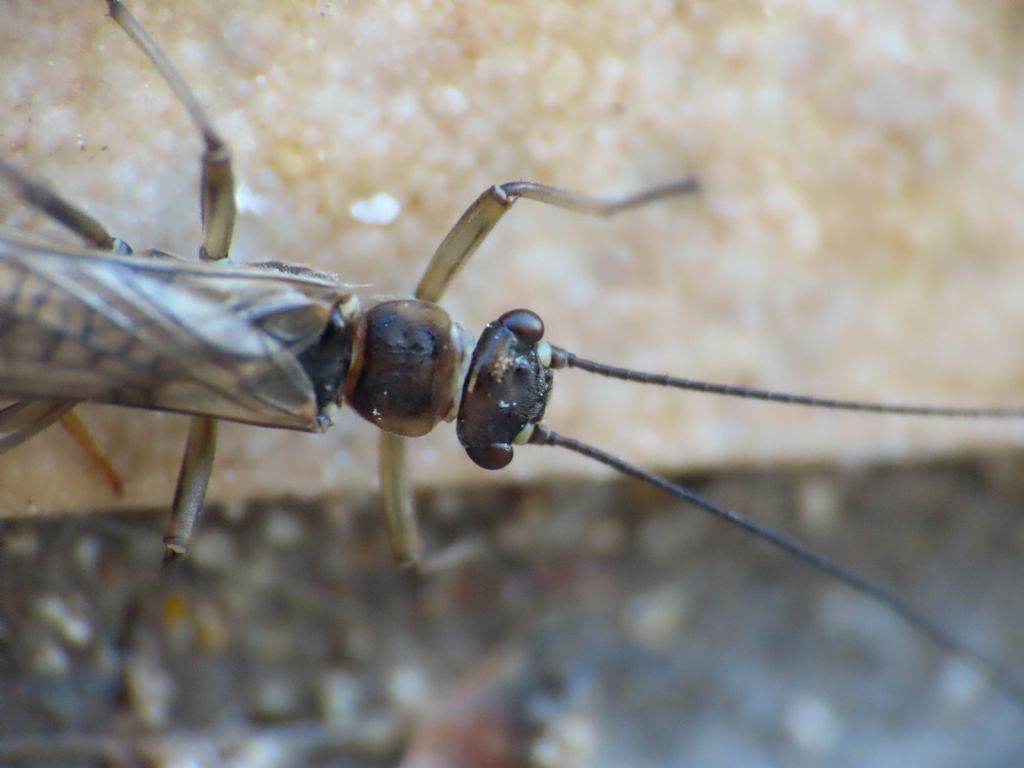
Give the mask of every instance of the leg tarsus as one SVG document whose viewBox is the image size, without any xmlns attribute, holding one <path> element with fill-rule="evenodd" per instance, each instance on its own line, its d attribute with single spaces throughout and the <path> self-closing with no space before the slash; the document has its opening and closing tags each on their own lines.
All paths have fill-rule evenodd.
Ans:
<svg viewBox="0 0 1024 768">
<path fill-rule="evenodd" d="M 513 200 L 521 198 L 529 199 L 566 210 L 597 216 L 610 216 L 625 210 L 638 207 L 668 198 L 694 194 L 700 191 L 699 181 L 694 177 L 684 177 L 664 184 L 648 188 L 630 195 L 607 197 L 601 197 L 582 194 L 530 181 L 518 181 L 505 183 L 499 187 L 509 200 L 509 206 Z"/>
<path fill-rule="evenodd" d="M 447 288 L 490 232 L 518 198 L 525 198 L 566 210 L 603 217 L 668 198 L 696 193 L 699 189 L 699 182 L 693 177 L 686 177 L 627 196 L 611 197 L 598 197 L 581 194 L 529 181 L 516 181 L 490 187 L 478 196 L 449 231 L 435 251 L 415 291 L 415 298 L 428 301 L 439 301 Z"/>
</svg>

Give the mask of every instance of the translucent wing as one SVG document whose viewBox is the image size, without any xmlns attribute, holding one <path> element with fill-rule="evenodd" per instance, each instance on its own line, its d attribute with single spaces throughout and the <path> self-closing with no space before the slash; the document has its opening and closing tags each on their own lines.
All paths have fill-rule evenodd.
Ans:
<svg viewBox="0 0 1024 768">
<path fill-rule="evenodd" d="M 269 266 L 228 267 L 186 262 L 170 257 L 114 256 L 103 252 L 54 246 L 19 234 L 0 231 L 0 398 L 90 401 L 198 414 L 267 426 L 317 431 L 324 427 L 312 384 L 298 357 L 321 337 L 339 306 L 351 297 L 346 288 L 325 276 Z"/>
</svg>

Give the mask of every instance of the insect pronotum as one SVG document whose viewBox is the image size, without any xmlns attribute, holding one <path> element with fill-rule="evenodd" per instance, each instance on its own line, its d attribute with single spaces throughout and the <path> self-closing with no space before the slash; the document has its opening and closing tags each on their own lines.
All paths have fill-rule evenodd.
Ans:
<svg viewBox="0 0 1024 768">
<path fill-rule="evenodd" d="M 334 406 L 347 402 L 372 422 L 389 429 L 381 439 L 382 487 L 393 546 L 398 560 L 415 564 L 420 554 L 404 468 L 402 437 L 420 435 L 446 416 L 460 415 L 459 433 L 472 459 L 494 469 L 506 464 L 516 441 L 567 447 L 644 480 L 724 517 L 883 603 L 930 638 L 983 666 L 1002 689 L 1019 699 L 1022 693 L 1012 674 L 968 648 L 884 590 L 782 538 L 598 450 L 561 437 L 540 424 L 550 385 L 550 370 L 569 366 L 648 383 L 826 407 L 923 415 L 1021 417 L 1018 408 L 945 408 L 857 403 L 770 393 L 632 373 L 590 362 L 541 341 L 544 326 L 533 313 L 514 309 L 488 328 L 471 364 L 469 341 L 435 304 L 474 250 L 515 199 L 524 197 L 557 207 L 601 215 L 697 190 L 689 178 L 618 200 L 604 200 L 528 182 L 514 182 L 486 189 L 439 247 L 415 291 L 418 302 L 383 302 L 361 313 L 353 293 L 330 276 L 279 262 L 229 268 L 191 263 L 162 254 L 128 255 L 120 241 L 15 167 L 4 164 L 3 175 L 27 199 L 79 235 L 88 249 L 61 248 L 15 233 L 4 235 L 0 268 L 7 271 L 1 312 L 14 331 L 0 343 L 0 393 L 26 403 L 3 411 L 4 448 L 13 447 L 67 412 L 68 403 L 78 399 L 194 413 L 166 542 L 169 559 L 183 555 L 201 506 L 212 463 L 217 418 L 265 426 L 319 431 L 328 427 Z M 110 3 L 112 15 L 147 53 L 189 111 L 206 144 L 203 165 L 203 258 L 215 262 L 227 256 L 234 226 L 234 186 L 227 147 L 187 87 L 120 3 Z M 490 392 L 484 384 L 508 384 L 508 369 L 528 379 L 525 390 Z M 250 368 L 240 360 L 240 347 L 257 349 Z M 410 360 L 428 371 L 423 380 L 410 377 Z M 423 345 L 438 352 L 423 359 Z M 385 335 L 399 328 L 397 340 Z"/>
</svg>

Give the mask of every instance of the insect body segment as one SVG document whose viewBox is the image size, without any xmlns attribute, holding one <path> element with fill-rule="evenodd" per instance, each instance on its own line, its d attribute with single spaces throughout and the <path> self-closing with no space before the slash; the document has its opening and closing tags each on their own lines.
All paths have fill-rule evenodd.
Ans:
<svg viewBox="0 0 1024 768">
<path fill-rule="evenodd" d="M 443 420 L 452 420 L 458 411 L 465 376 L 473 346 L 472 337 L 439 306 L 430 302 L 414 300 L 380 302 L 357 320 L 354 362 L 346 393 L 353 408 L 362 416 L 387 432 L 408 437 L 423 436 Z"/>
</svg>

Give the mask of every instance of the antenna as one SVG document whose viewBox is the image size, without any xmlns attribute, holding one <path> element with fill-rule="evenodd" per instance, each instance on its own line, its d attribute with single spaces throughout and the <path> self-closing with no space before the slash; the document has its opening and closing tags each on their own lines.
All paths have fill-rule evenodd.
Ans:
<svg viewBox="0 0 1024 768">
<path fill-rule="evenodd" d="M 774 402 L 784 404 L 828 409 L 886 414 L 969 419 L 1005 419 L 1024 418 L 1024 406 L 987 407 L 933 406 L 913 404 L 860 401 L 828 398 L 732 385 L 728 385 L 616 367 L 580 357 L 574 353 L 552 345 L 552 368 L 575 368 L 611 378 L 646 384 L 718 395 Z"/>
<path fill-rule="evenodd" d="M 1019 708 L 1024 709 L 1024 680 L 993 658 L 963 642 L 917 609 L 885 588 L 774 530 L 759 524 L 730 509 L 719 505 L 686 487 L 672 482 L 593 446 L 554 432 L 537 418 L 516 442 L 560 447 L 584 456 L 672 495 L 725 522 L 750 534 L 883 606 L 936 645 L 974 665 L 990 682 Z M 706 382 L 616 367 L 589 360 L 552 345 L 543 354 L 550 352 L 550 369 L 576 368 L 600 375 L 645 384 L 809 407 L 888 414 L 969 419 L 1005 419 L 1024 418 L 1024 406 L 989 407 L 929 406 L 914 404 L 871 402 L 828 398 Z M 486 467 L 494 449 L 467 448 L 473 460 Z M 502 319 L 511 330 L 517 327 L 521 310 L 505 314 Z M 502 457 L 502 465 L 511 460 L 511 450 Z M 541 331 L 532 333 L 539 342 Z M 545 399 L 550 387 L 549 380 L 544 392 Z"/>
<path fill-rule="evenodd" d="M 672 495 L 727 523 L 748 533 L 817 570 L 828 575 L 875 602 L 884 606 L 936 645 L 968 661 L 977 667 L 991 683 L 1017 706 L 1024 709 L 1024 682 L 1014 673 L 984 653 L 962 642 L 912 606 L 889 591 L 843 566 L 805 547 L 776 531 L 761 525 L 732 510 L 715 503 L 685 486 L 679 485 L 588 444 L 554 432 L 544 425 L 536 425 L 530 440 L 532 444 L 561 447 L 584 456 Z"/>
</svg>

